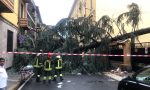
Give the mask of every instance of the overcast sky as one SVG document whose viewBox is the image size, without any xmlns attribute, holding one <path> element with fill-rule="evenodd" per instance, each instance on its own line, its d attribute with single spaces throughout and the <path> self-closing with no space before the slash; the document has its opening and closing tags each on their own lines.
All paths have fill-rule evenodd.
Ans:
<svg viewBox="0 0 150 90">
<path fill-rule="evenodd" d="M 36 5 L 39 6 L 40 11 L 43 23 L 47 24 L 48 25 L 55 25 L 60 19 L 68 17 L 70 11 L 73 4 L 74 0 L 34 0 Z"/>
</svg>

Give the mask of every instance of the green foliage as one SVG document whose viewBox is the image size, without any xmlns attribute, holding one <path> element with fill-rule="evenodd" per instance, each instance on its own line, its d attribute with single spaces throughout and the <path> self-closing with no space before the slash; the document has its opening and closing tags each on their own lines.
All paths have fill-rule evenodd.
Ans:
<svg viewBox="0 0 150 90">
<path fill-rule="evenodd" d="M 19 71 L 22 66 L 25 66 L 32 63 L 33 59 L 31 55 L 21 54 L 16 54 L 14 55 L 13 68 L 17 71 Z M 24 48 L 18 48 L 17 51 L 20 52 L 25 52 L 28 51 Z"/>
<path fill-rule="evenodd" d="M 112 38 L 111 34 L 115 33 L 114 32 L 113 23 L 114 25 L 114 21 L 120 30 L 120 26 L 121 24 L 122 26 L 121 30 L 125 31 L 123 27 L 124 23 L 123 22 L 126 16 L 126 23 L 129 24 L 134 28 L 136 27 L 134 26 L 138 24 L 139 16 L 140 12 L 137 6 L 133 2 L 129 8 L 129 12 L 126 12 L 120 15 L 116 21 L 112 19 L 107 15 L 102 16 L 98 21 L 98 22 L 92 20 L 90 16 L 88 17 L 80 17 L 76 19 L 69 18 L 65 18 L 59 21 L 55 27 L 51 29 L 47 27 L 42 30 L 41 31 L 36 33 L 37 35 L 36 39 L 30 34 L 25 35 L 26 37 L 25 41 L 22 43 L 18 49 L 18 51 L 32 51 L 37 52 L 41 49 L 45 52 L 50 52 L 59 53 L 57 52 L 64 53 L 83 53 L 81 52 L 88 53 L 109 54 L 110 49 L 109 51 L 110 38 Z M 76 72 L 93 73 L 108 69 L 111 66 L 108 57 L 88 56 L 83 57 L 81 56 L 63 56 L 64 64 L 64 71 L 67 72 L 72 73 Z M 29 55 L 15 55 L 15 58 L 14 67 L 20 67 L 29 63 L 31 58 L 33 59 L 33 57 Z M 85 47 L 94 43 L 98 43 L 101 42 L 101 44 L 96 47 L 92 48 L 88 48 L 88 47 L 81 50 L 80 47 Z M 79 48 L 78 51 L 75 51 L 76 48 Z M 53 56 L 52 59 L 55 59 L 55 56 Z M 17 64 L 18 66 L 15 65 Z"/>
<path fill-rule="evenodd" d="M 132 31 L 136 31 L 134 30 L 138 29 L 138 25 L 141 18 L 141 12 L 138 5 L 135 3 L 133 3 L 129 5 L 128 6 L 129 11 L 124 13 L 120 14 L 117 19 L 117 24 L 120 25 L 121 25 L 125 23 L 128 25 L 129 24 L 131 24 L 132 27 Z"/>
</svg>

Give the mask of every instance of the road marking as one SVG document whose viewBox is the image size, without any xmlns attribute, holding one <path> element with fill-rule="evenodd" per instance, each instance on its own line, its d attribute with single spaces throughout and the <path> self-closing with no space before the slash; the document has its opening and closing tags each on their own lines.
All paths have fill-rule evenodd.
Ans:
<svg viewBox="0 0 150 90">
<path fill-rule="evenodd" d="M 66 82 L 70 83 L 72 81 L 69 80 Z"/>
<path fill-rule="evenodd" d="M 60 82 L 56 84 L 62 85 L 63 83 L 64 82 Z"/>
<path fill-rule="evenodd" d="M 116 81 L 113 79 L 108 79 L 108 81 Z"/>
<path fill-rule="evenodd" d="M 62 88 L 62 85 L 58 85 L 57 88 Z"/>
</svg>

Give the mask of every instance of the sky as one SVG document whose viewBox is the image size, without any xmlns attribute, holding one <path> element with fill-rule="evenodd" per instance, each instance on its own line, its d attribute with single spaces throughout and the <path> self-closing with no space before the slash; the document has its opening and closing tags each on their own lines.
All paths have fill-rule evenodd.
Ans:
<svg viewBox="0 0 150 90">
<path fill-rule="evenodd" d="M 56 25 L 58 21 L 62 19 L 63 18 L 67 18 L 69 14 L 73 4 L 74 0 L 34 0 L 35 4 L 38 6 L 39 6 L 40 11 L 43 23 L 47 24 L 48 25 Z"/>
</svg>

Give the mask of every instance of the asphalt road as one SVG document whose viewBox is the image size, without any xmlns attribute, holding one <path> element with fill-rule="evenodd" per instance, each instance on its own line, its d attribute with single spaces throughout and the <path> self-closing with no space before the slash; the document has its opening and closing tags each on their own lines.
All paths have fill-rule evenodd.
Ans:
<svg viewBox="0 0 150 90">
<path fill-rule="evenodd" d="M 54 82 L 54 81 L 49 84 L 48 83 L 44 84 L 42 82 L 38 83 L 37 84 L 34 79 L 33 77 L 32 82 L 28 82 L 24 87 L 22 90 L 117 90 L 117 88 L 118 82 L 112 79 L 105 76 L 93 75 L 67 75 L 69 76 L 65 76 L 63 82 Z"/>
</svg>

